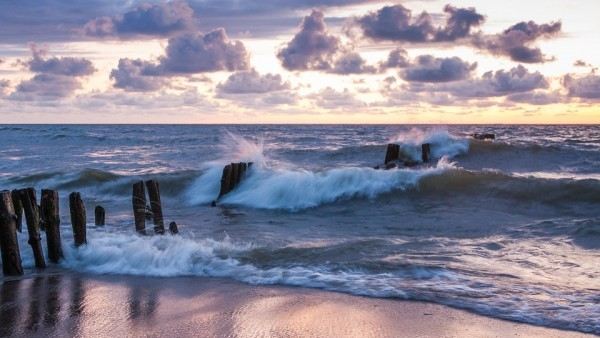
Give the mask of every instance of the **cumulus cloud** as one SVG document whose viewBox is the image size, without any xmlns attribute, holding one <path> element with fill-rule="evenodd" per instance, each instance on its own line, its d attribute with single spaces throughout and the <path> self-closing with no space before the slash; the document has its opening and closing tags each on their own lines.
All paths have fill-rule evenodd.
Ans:
<svg viewBox="0 0 600 338">
<path fill-rule="evenodd" d="M 502 55 L 510 57 L 514 61 L 528 63 L 539 63 L 551 60 L 551 58 L 546 57 L 539 48 L 531 45 L 537 40 L 543 38 L 549 38 L 555 36 L 560 33 L 562 26 L 561 22 L 554 22 L 547 24 L 538 24 L 532 21 L 518 23 L 498 34 L 488 35 L 484 35 L 480 34 L 474 37 L 472 43 L 478 48 L 486 50 L 495 55 Z"/>
<path fill-rule="evenodd" d="M 16 86 L 15 90 L 8 98 L 16 100 L 33 100 L 37 99 L 50 100 L 66 97 L 70 95 L 76 90 L 82 87 L 80 78 L 84 76 L 90 75 L 96 71 L 92 64 L 89 60 L 83 58 L 65 57 L 46 57 L 47 51 L 31 45 L 32 59 L 20 63 L 36 74 L 30 79 L 22 81 Z"/>
<path fill-rule="evenodd" d="M 258 94 L 285 90 L 290 88 L 289 83 L 283 81 L 280 75 L 270 74 L 261 75 L 255 70 L 253 69 L 249 71 L 236 72 L 230 75 L 226 81 L 217 86 L 217 92 L 224 94 Z"/>
<path fill-rule="evenodd" d="M 476 63 L 469 63 L 457 57 L 445 58 L 436 58 L 430 55 L 423 55 L 418 57 L 415 63 L 408 66 L 401 74 L 402 78 L 407 81 L 416 82 L 446 82 L 462 80 L 468 78 L 473 70 L 477 67 Z"/>
<path fill-rule="evenodd" d="M 304 17 L 300 25 L 300 31 L 278 52 L 277 56 L 281 60 L 283 67 L 289 70 L 321 70 L 331 68 L 334 56 L 338 51 L 341 45 L 340 40 L 336 37 L 328 33 L 324 20 L 324 16 L 322 12 L 314 9 L 309 16 Z"/>
<path fill-rule="evenodd" d="M 230 71 L 245 70 L 249 68 L 249 55 L 242 42 L 238 41 L 230 41 L 223 29 L 217 29 L 206 34 L 196 33 L 186 33 L 169 39 L 165 54 L 156 61 L 147 61 L 136 59 L 120 59 L 118 67 L 111 72 L 111 77 L 115 82 L 114 87 L 132 91 L 152 91 L 161 88 L 166 82 L 163 77 L 221 71 Z"/>
<path fill-rule="evenodd" d="M 81 76 L 90 75 L 96 71 L 92 63 L 88 60 L 83 58 L 65 57 L 58 58 L 56 57 L 45 58 L 47 51 L 43 49 L 39 49 L 36 45 L 32 45 L 32 59 L 24 63 L 26 64 L 31 72 L 70 76 Z"/>
<path fill-rule="evenodd" d="M 579 77 L 575 77 L 571 75 L 566 75 L 563 79 L 563 83 L 564 87 L 568 90 L 568 96 L 585 99 L 591 99 L 595 100 L 600 99 L 600 76 L 592 73 L 585 76 Z"/>
<path fill-rule="evenodd" d="M 565 102 L 565 98 L 558 92 L 534 91 L 533 92 L 517 93 L 507 96 L 507 100 L 514 102 L 520 103 L 524 103 L 534 105 L 545 105 L 558 103 Z"/>
<path fill-rule="evenodd" d="M 5 79 L 0 79 L 0 97 L 7 95 L 10 87 L 10 81 Z"/>
<path fill-rule="evenodd" d="M 482 24 L 485 19 L 484 16 L 476 12 L 475 8 L 458 8 L 448 5 L 444 8 L 447 18 L 445 25 L 437 28 L 433 23 L 432 16 L 425 11 L 419 14 L 414 16 L 411 10 L 399 4 L 391 6 L 385 6 L 378 10 L 358 18 L 354 21 L 359 27 L 365 37 L 375 40 L 403 41 L 416 43 L 431 42 L 444 42 L 453 41 L 467 37 L 471 34 L 472 28 L 477 27 Z"/>
<path fill-rule="evenodd" d="M 111 71 L 110 78 L 114 80 L 114 87 L 126 90 L 127 91 L 152 91 L 160 89 L 165 84 L 165 80 L 159 77 L 158 74 L 157 66 L 150 62 L 138 59 L 119 59 L 118 68 Z"/>
<path fill-rule="evenodd" d="M 335 60 L 335 62 L 331 70 L 332 73 L 341 74 L 356 74 L 373 73 L 377 72 L 376 67 L 367 64 L 365 60 L 356 52 L 352 52 L 345 54 Z"/>
<path fill-rule="evenodd" d="M 245 70 L 249 68 L 249 55 L 243 43 L 239 41 L 230 41 L 224 29 L 220 28 L 204 34 L 198 33 L 188 33 L 169 39 L 166 49 L 166 55 L 160 58 L 160 66 L 163 72 L 170 74 L 187 74 L 227 70 L 228 71 Z"/>
<path fill-rule="evenodd" d="M 327 109 L 350 108 L 358 108 L 367 106 L 365 102 L 361 101 L 355 97 L 353 93 L 346 88 L 342 91 L 338 91 L 330 87 L 327 87 L 319 92 L 314 94 L 309 95 L 308 98 L 313 100 L 317 106 Z"/>
<path fill-rule="evenodd" d="M 144 35 L 151 36 L 165 36 L 192 28 L 194 24 L 193 18 L 194 12 L 185 1 L 174 1 L 173 2 L 157 3 L 158 4 L 145 3 L 121 15 L 110 17 L 105 16 L 94 19 L 85 24 L 84 29 L 85 34 L 89 36 L 103 37 L 108 36 L 119 36 L 123 37 Z"/>
<path fill-rule="evenodd" d="M 388 57 L 385 61 L 380 63 L 380 69 L 383 70 L 390 68 L 404 68 L 410 66 L 410 61 L 407 53 L 405 49 L 400 48 L 396 48 L 389 53 Z"/>
</svg>

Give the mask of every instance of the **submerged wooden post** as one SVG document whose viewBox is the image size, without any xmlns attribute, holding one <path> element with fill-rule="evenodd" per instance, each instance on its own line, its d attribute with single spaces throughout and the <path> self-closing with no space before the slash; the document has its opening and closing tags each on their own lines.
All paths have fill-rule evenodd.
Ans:
<svg viewBox="0 0 600 338">
<path fill-rule="evenodd" d="M 172 235 L 178 234 L 178 227 L 176 223 L 177 222 L 171 222 L 169 225 L 169 230 Z"/>
<path fill-rule="evenodd" d="M 95 209 L 95 225 L 98 226 L 104 226 L 105 224 L 105 209 L 101 206 L 96 206 Z"/>
<path fill-rule="evenodd" d="M 144 182 L 140 181 L 133 184 L 132 201 L 134 217 L 135 226 L 136 232 L 144 234 L 145 232 L 145 218 L 146 200 Z"/>
<path fill-rule="evenodd" d="M 155 233 L 160 234 L 164 234 L 165 230 L 164 225 L 164 221 L 162 211 L 162 207 L 160 197 L 159 185 L 157 181 L 153 180 L 147 180 L 146 183 L 146 187 L 147 189 L 153 216 L 154 229 Z"/>
<path fill-rule="evenodd" d="M 69 201 L 71 220 L 75 245 L 77 247 L 87 243 L 86 234 L 86 212 L 84 204 L 82 200 L 79 192 L 72 192 L 69 196 Z"/>
<path fill-rule="evenodd" d="M 430 161 L 431 149 L 429 142 L 424 144 L 422 144 L 422 160 L 424 163 L 428 163 Z"/>
<path fill-rule="evenodd" d="M 16 229 L 16 217 L 11 195 L 11 191 L 0 191 L 0 246 L 3 270 L 4 276 L 15 276 L 22 275 L 23 271 L 17 238 Z"/>
<path fill-rule="evenodd" d="M 388 164 L 388 163 L 399 159 L 400 152 L 400 148 L 399 145 L 395 144 L 388 144 L 387 148 L 386 153 L 384 164 Z"/>
<path fill-rule="evenodd" d="M 22 204 L 20 199 L 18 190 L 16 189 L 11 191 L 11 196 L 16 216 L 16 229 L 20 232 L 22 232 L 22 228 L 23 212 Z"/>
<path fill-rule="evenodd" d="M 57 264 L 63 256 L 61 243 L 60 228 L 59 203 L 59 196 L 56 190 L 43 189 L 41 196 L 41 218 L 42 218 L 46 228 L 47 250 L 50 261 Z"/>
<path fill-rule="evenodd" d="M 46 265 L 41 243 L 39 209 L 37 205 L 37 201 L 34 188 L 19 189 L 19 194 L 26 220 L 29 238 L 28 243 L 32 248 L 34 254 L 35 266 L 38 268 L 45 268 Z"/>
</svg>

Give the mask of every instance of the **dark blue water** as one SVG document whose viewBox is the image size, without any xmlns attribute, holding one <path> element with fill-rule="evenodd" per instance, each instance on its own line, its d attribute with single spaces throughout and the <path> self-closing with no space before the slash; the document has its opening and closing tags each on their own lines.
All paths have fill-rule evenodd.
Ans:
<svg viewBox="0 0 600 338">
<path fill-rule="evenodd" d="M 28 187 L 59 189 L 61 196 L 62 227 L 66 258 L 60 265 L 65 269 L 106 274 L 221 276 L 256 284 L 280 284 L 313 287 L 363 295 L 432 301 L 506 319 L 600 334 L 600 126 L 259 126 L 0 126 L 0 188 L 9 189 Z M 131 210 L 131 184 L 138 179 L 159 179 L 167 221 L 177 220 L 182 235 L 145 237 L 134 234 Z M 101 229 L 89 224 L 88 245 L 76 250 L 72 245 L 66 195 L 73 190 L 82 192 L 89 212 L 99 203 L 107 209 L 108 225 Z M 383 161 L 387 142 L 397 142 L 406 156 L 419 160 L 421 143 L 431 143 L 433 160 L 429 165 L 385 171 L 372 169 Z M 255 164 L 237 189 L 224 197 L 215 209 L 208 205 L 218 194 L 222 165 L 235 161 L 251 161 Z M 496 132 L 496 141 L 473 141 L 468 135 L 474 132 Z M 20 236 L 25 267 L 34 266 L 24 236 Z"/>
</svg>

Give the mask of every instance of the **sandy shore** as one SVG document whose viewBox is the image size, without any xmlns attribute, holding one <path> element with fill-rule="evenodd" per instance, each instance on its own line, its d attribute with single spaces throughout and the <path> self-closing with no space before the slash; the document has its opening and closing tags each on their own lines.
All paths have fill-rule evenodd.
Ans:
<svg viewBox="0 0 600 338">
<path fill-rule="evenodd" d="M 165 336 L 172 337 L 413 337 L 583 337 L 587 335 L 495 319 L 429 303 L 367 298 L 316 290 L 274 286 L 251 286 L 224 279 L 196 278 L 159 278 L 116 276 L 98 276 L 64 273 L 59 272 L 16 280 L 3 280 L 0 292 L 1 301 L 0 312 L 0 336 L 111 337 Z"/>
</svg>

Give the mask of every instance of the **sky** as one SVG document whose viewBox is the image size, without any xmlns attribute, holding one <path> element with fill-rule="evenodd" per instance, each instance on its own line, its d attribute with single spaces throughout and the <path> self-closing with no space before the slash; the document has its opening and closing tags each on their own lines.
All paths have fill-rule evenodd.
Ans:
<svg viewBox="0 0 600 338">
<path fill-rule="evenodd" d="M 36 0 L 0 1 L 0 123 L 426 123 L 437 124 L 466 123 L 600 123 L 600 0 L 416 0 L 406 1 L 322 0 L 194 0 L 182 1 Z"/>
</svg>

